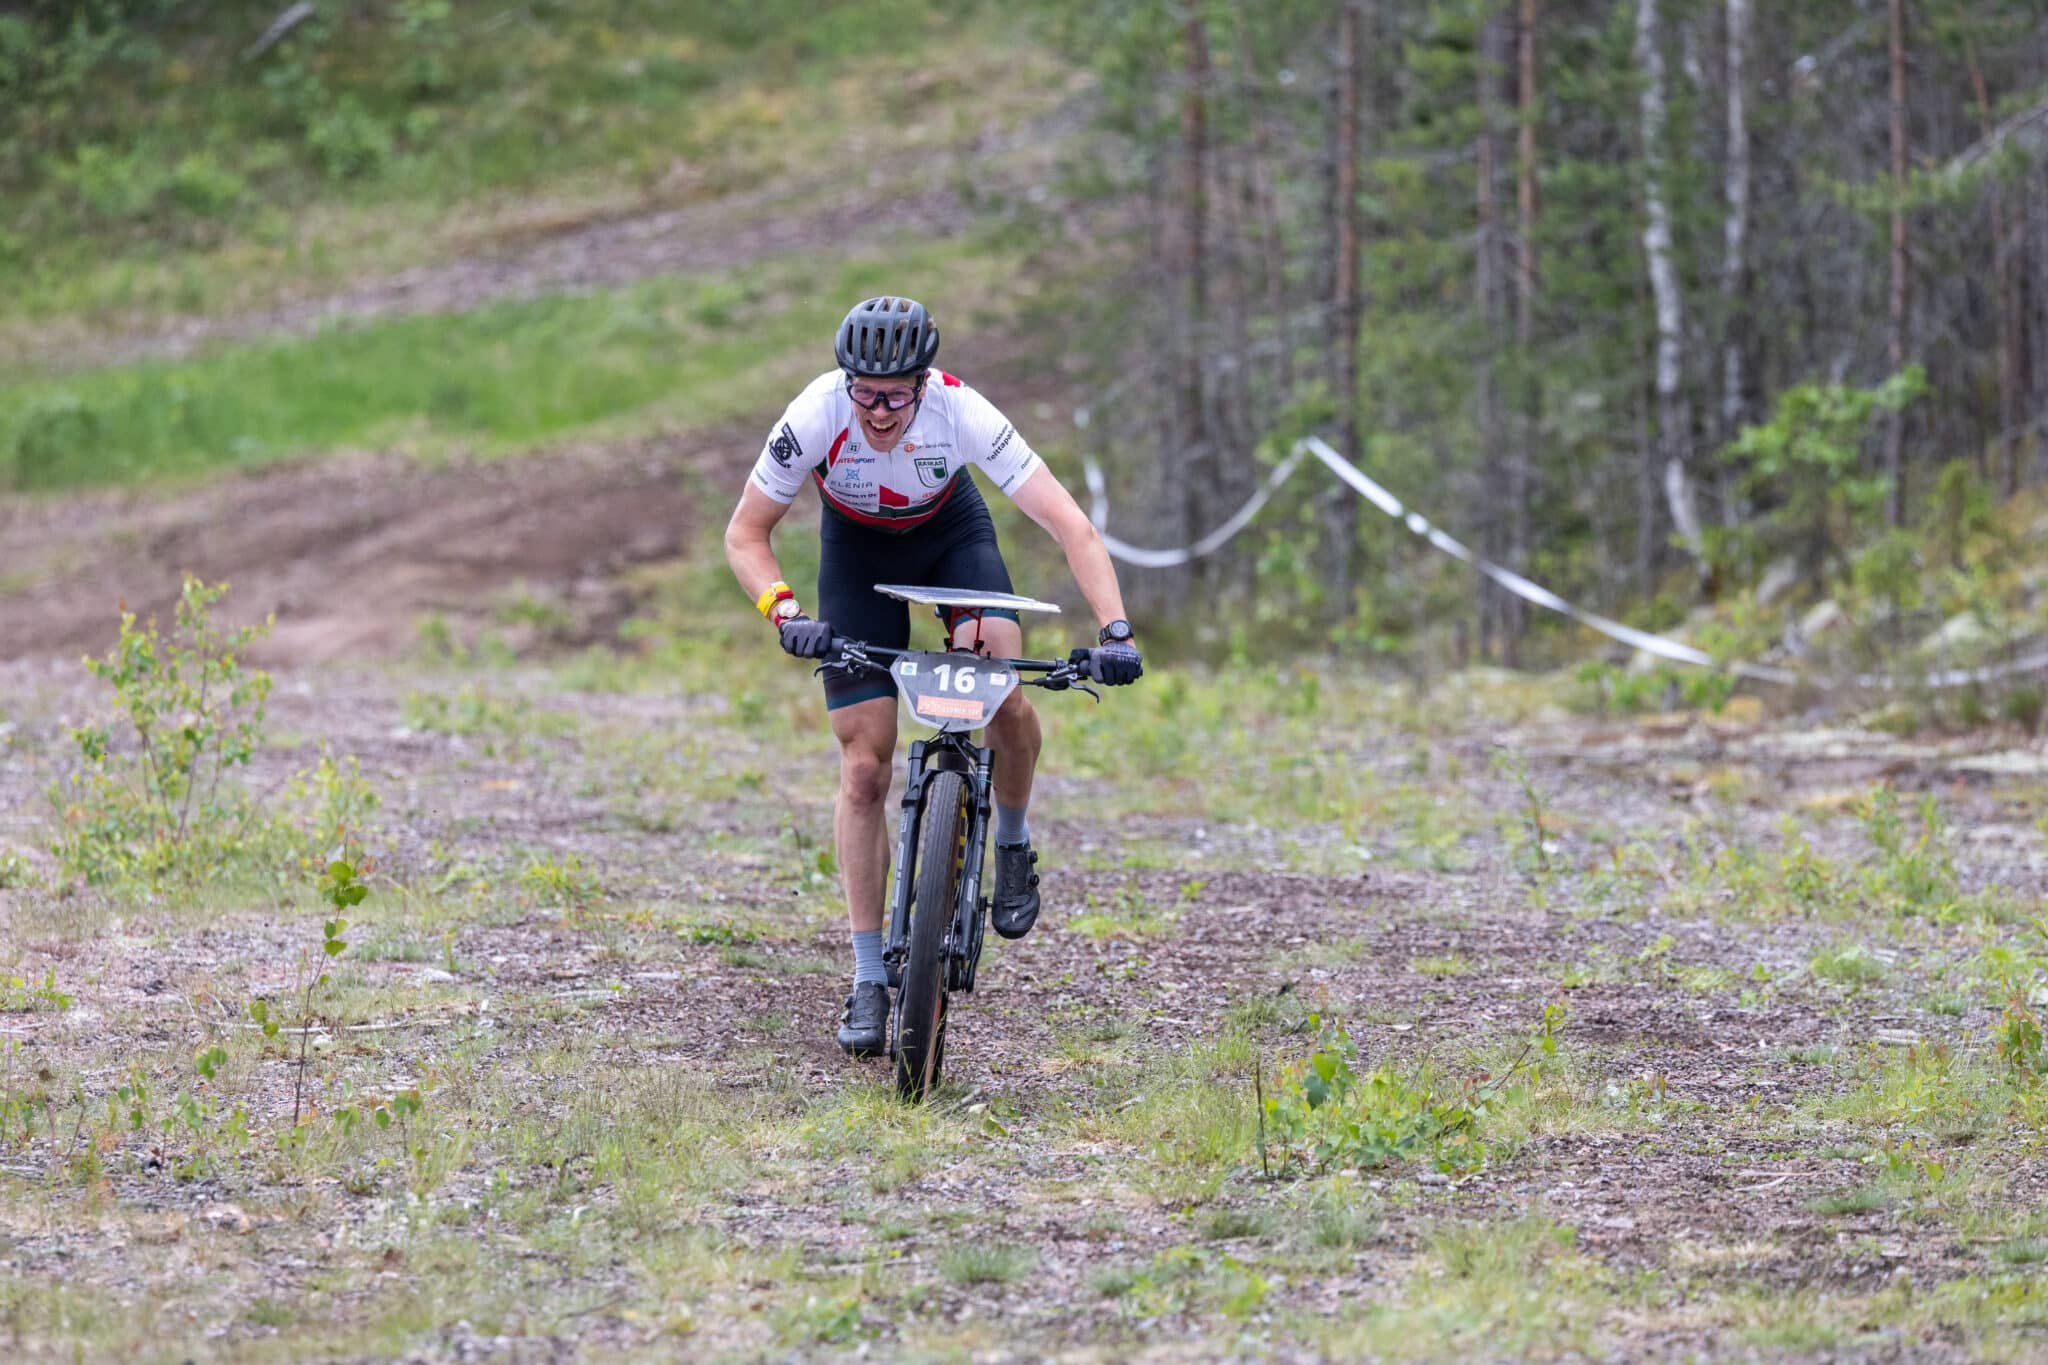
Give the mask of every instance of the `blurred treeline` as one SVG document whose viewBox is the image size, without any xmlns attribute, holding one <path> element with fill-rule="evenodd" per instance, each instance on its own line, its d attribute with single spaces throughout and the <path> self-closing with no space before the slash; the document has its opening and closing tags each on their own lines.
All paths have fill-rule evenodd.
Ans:
<svg viewBox="0 0 2048 1365">
<path fill-rule="evenodd" d="M 1956 610 L 2004 614 L 2005 633 L 2041 627 L 2038 594 L 2015 600 L 1985 580 L 2001 536 L 1993 505 L 2048 475 L 2048 5 L 2029 0 L 1258 0 L 1082 0 L 1064 11 L 1065 49 L 1100 72 L 1105 134 L 1081 177 L 1085 189 L 1140 209 L 1084 222 L 1070 248 L 1108 263 L 1105 283 L 1059 320 L 1121 371 L 1092 415 L 1098 443 L 1123 452 L 1121 516 L 1150 515 L 1154 543 L 1186 543 L 1236 509 L 1297 434 L 1320 429 L 1404 497 L 1499 560 L 1601 609 L 1666 626 L 1698 602 L 1785 592 L 1803 608 L 1838 592 L 1892 643 Z M 1524 658 L 1532 622 L 1519 603 L 1423 547 L 1315 469 L 1290 531 L 1250 537 L 1190 570 L 1153 576 L 1158 595 L 1314 614 L 1389 647 L 1451 622 L 1471 657 Z M 1788 617 L 1749 611 L 1730 650 L 1761 649 Z"/>
</svg>

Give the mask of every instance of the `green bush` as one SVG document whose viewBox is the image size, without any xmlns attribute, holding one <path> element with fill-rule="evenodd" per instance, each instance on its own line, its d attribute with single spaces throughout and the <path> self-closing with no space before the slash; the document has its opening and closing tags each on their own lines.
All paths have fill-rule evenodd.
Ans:
<svg viewBox="0 0 2048 1365">
<path fill-rule="evenodd" d="M 117 644 L 105 658 L 86 660 L 87 669 L 114 689 L 125 725 L 119 742 L 112 725 L 88 724 L 71 731 L 84 765 L 50 792 L 60 820 L 53 853 L 63 867 L 97 884 L 132 876 L 150 882 L 203 880 L 238 860 L 239 846 L 259 815 L 253 799 L 228 773 L 249 763 L 260 741 L 271 677 L 245 668 L 241 660 L 249 645 L 267 633 L 268 624 L 224 631 L 213 624 L 210 611 L 228 589 L 185 577 L 170 637 L 161 635 L 154 619 L 140 626 L 133 612 L 123 611 Z"/>
<path fill-rule="evenodd" d="M 1864 441 L 1880 414 L 1901 411 L 1928 390 L 1922 369 L 1911 366 L 1869 389 L 1818 382 L 1797 384 L 1780 393 L 1770 420 L 1745 429 L 1722 453 L 1722 458 L 1740 470 L 1746 496 L 1772 511 L 1717 541 L 1718 560 L 1733 567 L 1751 568 L 1786 552 L 1798 555 L 1809 568 L 1817 568 L 1877 523 L 1890 481 L 1862 473 Z"/>
<path fill-rule="evenodd" d="M 119 150 L 108 146 L 89 143 L 78 147 L 70 160 L 52 162 L 48 171 L 53 182 L 65 189 L 78 207 L 89 217 L 103 223 L 118 224 L 144 218 L 151 213 L 170 179 L 154 158 L 141 149 Z"/>
<path fill-rule="evenodd" d="M 352 755 L 336 759 L 323 748 L 317 763 L 289 778 L 279 799 L 266 807 L 237 777 L 261 747 L 270 676 L 244 663 L 247 648 L 268 633 L 269 622 L 230 630 L 214 624 L 211 613 L 228 589 L 186 576 L 170 634 L 124 610 L 117 644 L 104 659 L 87 659 L 87 669 L 114 689 L 119 719 L 73 729 L 81 765 L 49 789 L 57 826 L 50 850 L 63 870 L 96 885 L 189 885 L 244 872 L 290 877 L 337 856 L 319 850 L 360 847 L 381 802 Z"/>
<path fill-rule="evenodd" d="M 1297 1158 L 1315 1170 L 1352 1166 L 1372 1167 L 1425 1158 L 1442 1171 L 1468 1171 L 1483 1166 L 1487 1155 L 1480 1128 L 1494 1100 L 1512 1083 L 1540 1070 L 1539 1057 L 1554 1057 L 1563 1008 L 1546 1005 L 1540 1025 L 1513 1062 L 1492 1077 L 1449 1085 L 1427 1065 L 1408 1072 L 1387 1063 L 1364 1075 L 1356 1071 L 1357 1047 L 1341 1024 L 1310 1017 L 1310 1027 L 1321 1026 L 1316 1051 L 1283 1070 L 1273 1093 L 1262 1100 L 1259 1156 L 1263 1166 L 1277 1153 L 1282 1173 Z"/>
<path fill-rule="evenodd" d="M 182 208 L 200 218 L 224 218 L 243 201 L 249 190 L 247 181 L 223 164 L 215 153 L 208 151 L 186 156 L 175 166 L 169 178 L 170 197 Z"/>
<path fill-rule="evenodd" d="M 72 469 L 93 463 L 90 456 L 105 438 L 100 416 L 76 394 L 61 389 L 32 399 L 18 426 L 12 450 L 12 485 L 21 489 L 52 487 L 67 480 Z"/>
<path fill-rule="evenodd" d="M 453 10 L 449 0 L 401 0 L 396 9 L 398 36 L 404 55 L 400 69 L 401 82 L 415 97 L 445 94 L 454 84 L 452 60 L 458 41 L 452 23 Z"/>
<path fill-rule="evenodd" d="M 324 112 L 315 115 L 306 126 L 306 143 L 321 171 L 336 180 L 360 178 L 380 170 L 390 158 L 393 148 L 392 132 L 353 96 L 344 95 Z"/>
<path fill-rule="evenodd" d="M 2038 730 L 2044 710 L 2044 703 L 2048 703 L 2048 694 L 2038 685 L 2024 685 L 2015 688 L 2006 695 L 2002 706 L 2006 719 L 2032 733 Z"/>
</svg>

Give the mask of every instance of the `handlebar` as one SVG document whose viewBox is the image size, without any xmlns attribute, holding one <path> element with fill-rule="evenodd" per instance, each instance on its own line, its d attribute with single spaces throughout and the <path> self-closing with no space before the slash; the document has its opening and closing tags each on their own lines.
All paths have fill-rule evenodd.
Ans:
<svg viewBox="0 0 2048 1365">
<path fill-rule="evenodd" d="M 1034 672 L 1046 675 L 1038 678 L 1018 677 L 1019 685 L 1037 686 L 1053 691 L 1078 689 L 1101 701 L 1100 693 L 1084 681 L 1087 650 L 1077 648 L 1064 660 L 997 657 L 977 654 L 973 656 L 988 663 L 1007 667 L 1020 675 Z M 858 672 L 881 668 L 885 663 L 919 651 L 874 645 L 848 637 L 834 636 L 831 647 L 834 652 L 818 666 L 820 671 L 835 668 Z"/>
</svg>

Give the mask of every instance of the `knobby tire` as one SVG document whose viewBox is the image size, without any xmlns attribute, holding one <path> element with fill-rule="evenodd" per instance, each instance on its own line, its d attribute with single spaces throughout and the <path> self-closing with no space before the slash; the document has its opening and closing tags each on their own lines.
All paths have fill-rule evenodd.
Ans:
<svg viewBox="0 0 2048 1365">
<path fill-rule="evenodd" d="M 918 1103 L 939 1082 L 944 1043 L 946 962 L 943 942 L 955 912 L 965 837 L 965 784 L 961 773 L 940 770 L 927 776 L 920 819 L 913 907 L 900 996 L 896 1054 L 896 1082 L 901 1098 Z"/>
</svg>

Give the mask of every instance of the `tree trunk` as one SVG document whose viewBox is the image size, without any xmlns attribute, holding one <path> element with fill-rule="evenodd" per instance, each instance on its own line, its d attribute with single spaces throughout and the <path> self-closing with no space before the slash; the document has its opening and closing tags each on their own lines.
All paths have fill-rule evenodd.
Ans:
<svg viewBox="0 0 2048 1365">
<path fill-rule="evenodd" d="M 1890 327 L 1888 358 L 1892 374 L 1902 371 L 1907 363 L 1907 237 L 1904 199 L 1906 188 L 1907 164 L 1904 0 L 1889 0 L 1891 92 L 1890 129 L 1892 187 L 1895 198 L 1890 224 Z M 1904 412 L 1902 408 L 1888 413 L 1885 429 L 1883 471 L 1890 483 L 1887 499 L 1887 513 L 1890 525 L 1899 526 L 1903 518 L 1903 474 Z"/>
<path fill-rule="evenodd" d="M 1518 88 L 1517 229 L 1515 328 L 1520 395 L 1517 431 L 1509 470 L 1507 564 L 1518 572 L 1524 572 L 1529 551 L 1530 502 L 1544 396 L 1534 352 L 1537 285 L 1537 142 L 1539 118 L 1537 39 L 1538 0 L 1520 0 L 1518 32 Z M 1507 615 L 1508 664 L 1519 665 L 1519 643 L 1526 628 L 1528 606 L 1518 597 L 1509 597 Z"/>
<path fill-rule="evenodd" d="M 1664 491 L 1674 528 L 1704 575 L 1704 549 L 1691 465 L 1691 412 L 1683 384 L 1684 338 L 1683 300 L 1673 253 L 1673 241 L 1664 180 L 1666 164 L 1663 150 L 1667 104 L 1665 67 L 1660 47 L 1657 0 L 1637 0 L 1636 58 L 1642 73 L 1640 112 L 1646 218 L 1643 240 L 1652 290 L 1658 340 L 1654 372 L 1658 448 L 1662 462 Z"/>
<path fill-rule="evenodd" d="M 1999 376 L 1998 434 L 1994 443 L 1998 455 L 2001 486 L 2006 497 L 2013 497 L 2019 489 L 2021 429 L 2024 423 L 2024 382 L 2022 358 L 2024 319 L 2018 283 L 2011 218 L 2003 182 L 1995 176 L 1991 179 L 1989 207 L 1992 236 L 1993 276 L 1998 324 Z M 1966 58 L 1984 139 L 1995 133 L 1996 122 L 1983 71 L 1973 46 L 1966 48 Z"/>
<path fill-rule="evenodd" d="M 1361 6 L 1348 2 L 1340 12 L 1337 57 L 1335 202 L 1333 206 L 1335 307 L 1330 322 L 1330 347 L 1334 362 L 1333 385 L 1337 402 L 1340 449 L 1355 464 L 1361 457 L 1357 361 L 1361 327 L 1360 266 L 1361 211 L 1359 181 L 1361 146 L 1361 95 L 1364 65 Z M 1338 484 L 1327 491 L 1323 505 L 1328 605 L 1339 621 L 1350 619 L 1353 607 L 1352 572 L 1358 534 L 1359 502 L 1349 488 Z"/>
<path fill-rule="evenodd" d="M 1658 454 L 1648 406 L 1639 389 L 1633 395 L 1632 406 L 1634 410 L 1639 458 L 1637 463 L 1636 498 L 1635 574 L 1638 593 L 1647 601 L 1657 591 L 1659 508 Z"/>
<path fill-rule="evenodd" d="M 1251 150 L 1248 166 L 1262 258 L 1261 275 L 1276 332 L 1278 385 L 1282 403 L 1291 401 L 1295 389 L 1293 327 L 1287 293 L 1287 257 L 1280 212 L 1272 182 L 1272 169 L 1278 162 L 1268 130 L 1268 116 L 1261 93 L 1264 82 L 1258 68 L 1252 37 L 1250 11 L 1255 0 L 1246 0 L 1235 12 L 1240 64 L 1246 84 Z"/>
<path fill-rule="evenodd" d="M 1745 285 L 1751 178 L 1750 143 L 1747 108 L 1747 75 L 1750 28 L 1750 0 L 1726 0 L 1726 142 L 1724 245 L 1721 279 L 1723 322 L 1723 361 L 1721 369 L 1720 439 L 1724 444 L 1735 440 L 1747 418 L 1745 395 L 1745 349 L 1750 334 Z"/>
<path fill-rule="evenodd" d="M 1475 368 L 1475 404 L 1481 456 L 1481 476 L 1476 491 L 1483 552 L 1496 562 L 1504 557 L 1507 510 L 1501 505 L 1508 485 L 1509 454 L 1501 382 L 1502 343 L 1506 329 L 1506 272 L 1499 195 L 1506 58 L 1512 38 L 1508 10 L 1497 4 L 1484 18 L 1477 55 L 1477 90 L 1479 126 L 1475 148 L 1477 226 L 1474 267 L 1475 310 L 1479 331 Z M 1490 578 L 1479 578 L 1479 652 L 1482 660 L 1492 661 L 1497 634 L 1504 654 L 1509 649 L 1505 594 Z"/>
<path fill-rule="evenodd" d="M 1183 449 L 1166 451 L 1167 461 L 1179 468 L 1183 498 L 1183 543 L 1189 543 L 1213 523 L 1213 510 L 1218 500 L 1218 460 L 1206 412 L 1203 358 L 1208 330 L 1206 204 L 1208 136 L 1206 102 L 1210 64 L 1205 24 L 1197 11 L 1183 25 L 1187 77 L 1181 112 L 1179 271 L 1185 291 L 1180 337 L 1179 422 L 1185 443 Z M 1208 567 L 1198 562 L 1194 572 L 1207 577 Z"/>
</svg>

